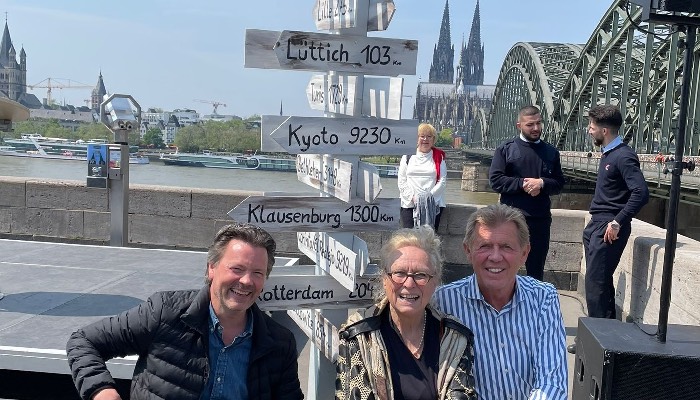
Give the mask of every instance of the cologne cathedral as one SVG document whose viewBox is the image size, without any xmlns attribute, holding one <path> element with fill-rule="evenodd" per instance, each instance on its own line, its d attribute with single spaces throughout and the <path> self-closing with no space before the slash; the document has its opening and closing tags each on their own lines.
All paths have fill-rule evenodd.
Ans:
<svg viewBox="0 0 700 400">
<path fill-rule="evenodd" d="M 418 82 L 414 112 L 414 119 L 430 123 L 439 131 L 448 128 L 457 136 L 461 136 L 463 140 L 470 140 L 477 133 L 472 130 L 479 113 L 482 124 L 490 111 L 495 85 L 484 85 L 484 47 L 481 41 L 479 1 L 477 1 L 469 38 L 467 43 L 463 39 L 455 77 L 454 58 L 454 46 L 451 41 L 449 7 L 449 0 L 446 0 L 438 42 L 434 49 L 428 82 Z"/>
</svg>

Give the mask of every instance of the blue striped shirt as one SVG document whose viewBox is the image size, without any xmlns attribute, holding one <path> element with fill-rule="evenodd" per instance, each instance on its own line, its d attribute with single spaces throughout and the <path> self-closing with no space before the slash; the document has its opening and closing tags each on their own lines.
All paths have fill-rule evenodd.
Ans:
<svg viewBox="0 0 700 400">
<path fill-rule="evenodd" d="M 474 374 L 479 398 L 489 400 L 524 399 L 537 400 L 566 400 L 568 387 L 568 367 L 566 357 L 566 336 L 557 291 L 551 284 L 541 282 L 529 277 L 517 276 L 515 296 L 499 313 L 486 302 L 478 287 L 477 278 L 473 275 L 436 289 L 434 297 L 437 308 L 460 319 L 475 335 L 475 349 Z"/>
</svg>

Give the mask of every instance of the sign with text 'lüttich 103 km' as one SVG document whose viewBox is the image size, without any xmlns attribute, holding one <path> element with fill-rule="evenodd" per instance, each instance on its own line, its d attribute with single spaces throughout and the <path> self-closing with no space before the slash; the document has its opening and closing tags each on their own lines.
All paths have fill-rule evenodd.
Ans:
<svg viewBox="0 0 700 400">
<path fill-rule="evenodd" d="M 397 120 L 401 118 L 401 102 L 403 94 L 403 78 L 377 77 L 365 77 L 350 75 L 332 74 L 334 75 L 313 75 L 306 89 L 307 97 L 309 104 L 312 109 L 338 114 L 353 116 L 360 115 Z M 361 110 L 358 105 L 362 104 Z"/>
<path fill-rule="evenodd" d="M 362 274 L 369 263 L 369 255 L 367 245 L 363 240 L 350 233 L 335 233 L 331 234 L 322 232 L 297 232 L 298 249 L 311 259 L 324 271 L 334 278 L 349 290 L 354 290 L 356 276 L 359 270 Z"/>
<path fill-rule="evenodd" d="M 280 145 L 272 148 L 282 148 L 292 154 L 337 154 L 360 155 L 398 155 L 409 154 L 415 151 L 418 120 L 395 120 L 355 117 L 347 118 L 299 117 L 290 117 L 270 133 L 270 137 Z M 262 116 L 264 126 L 266 123 L 266 116 Z M 276 151 L 271 149 L 263 148 L 263 151 Z M 263 140 L 262 146 L 267 142 Z"/>
<path fill-rule="evenodd" d="M 366 203 L 360 200 L 345 203 L 335 198 L 329 197 L 284 196 L 276 197 L 250 196 L 227 213 L 235 221 L 254 224 L 270 232 L 309 231 L 349 232 L 375 230 L 384 230 L 388 231 L 397 229 L 399 224 L 400 200 L 381 198 L 372 203 Z"/>
<path fill-rule="evenodd" d="M 415 75 L 417 59 L 418 42 L 416 40 L 383 38 L 352 35 L 337 35 L 321 33 L 290 31 L 281 32 L 246 29 L 245 68 L 266 68 L 277 69 L 345 72 L 385 76 L 397 76 L 402 74 Z"/>
<path fill-rule="evenodd" d="M 323 191 L 339 199 L 347 202 L 354 198 L 362 199 L 370 203 L 374 201 L 382 189 L 379 173 L 375 166 L 361 161 L 346 161 L 326 155 L 308 154 L 298 154 L 296 161 L 296 168 L 298 180 L 312 187 Z"/>
<path fill-rule="evenodd" d="M 317 29 L 322 30 L 335 30 L 355 27 L 357 19 L 357 0 L 316 0 L 312 13 Z M 367 31 L 379 31 L 386 30 L 393 16 L 395 10 L 395 6 L 392 0 L 369 0 L 368 16 L 367 21 Z"/>
</svg>

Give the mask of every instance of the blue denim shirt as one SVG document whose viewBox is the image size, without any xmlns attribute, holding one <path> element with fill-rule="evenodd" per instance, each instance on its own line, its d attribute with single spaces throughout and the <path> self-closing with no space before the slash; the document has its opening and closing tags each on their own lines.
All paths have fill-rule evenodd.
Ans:
<svg viewBox="0 0 700 400">
<path fill-rule="evenodd" d="M 223 329 L 210 303 L 209 342 L 208 350 L 210 373 L 206 387 L 201 396 L 201 400 L 248 400 L 247 381 L 249 358 L 252 345 L 253 317 L 251 310 L 247 310 L 247 320 L 245 330 L 228 345 L 225 345 L 222 338 Z"/>
</svg>

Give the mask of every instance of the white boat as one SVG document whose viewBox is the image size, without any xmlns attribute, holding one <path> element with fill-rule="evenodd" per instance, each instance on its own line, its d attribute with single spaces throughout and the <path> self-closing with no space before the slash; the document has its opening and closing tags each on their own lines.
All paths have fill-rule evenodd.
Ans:
<svg viewBox="0 0 700 400">
<path fill-rule="evenodd" d="M 48 140 L 37 134 L 23 135 L 21 139 L 5 139 L 5 143 L 29 143 L 33 145 L 33 148 L 11 146 L 7 145 L 0 146 L 0 155 L 7 156 L 52 159 L 75 161 L 87 161 L 87 146 L 93 142 L 55 141 L 58 139 Z M 129 159 L 129 164 L 149 164 L 150 160 L 145 156 L 130 154 Z M 102 144 L 100 140 L 95 142 Z M 48 150 L 53 152 L 46 152 Z"/>
<path fill-rule="evenodd" d="M 202 154 L 186 153 L 161 153 L 160 160 L 166 165 L 198 167 L 234 169 L 255 169 L 275 171 L 296 171 L 296 162 L 294 158 L 276 158 L 259 155 L 224 155 L 207 152 Z"/>
</svg>

